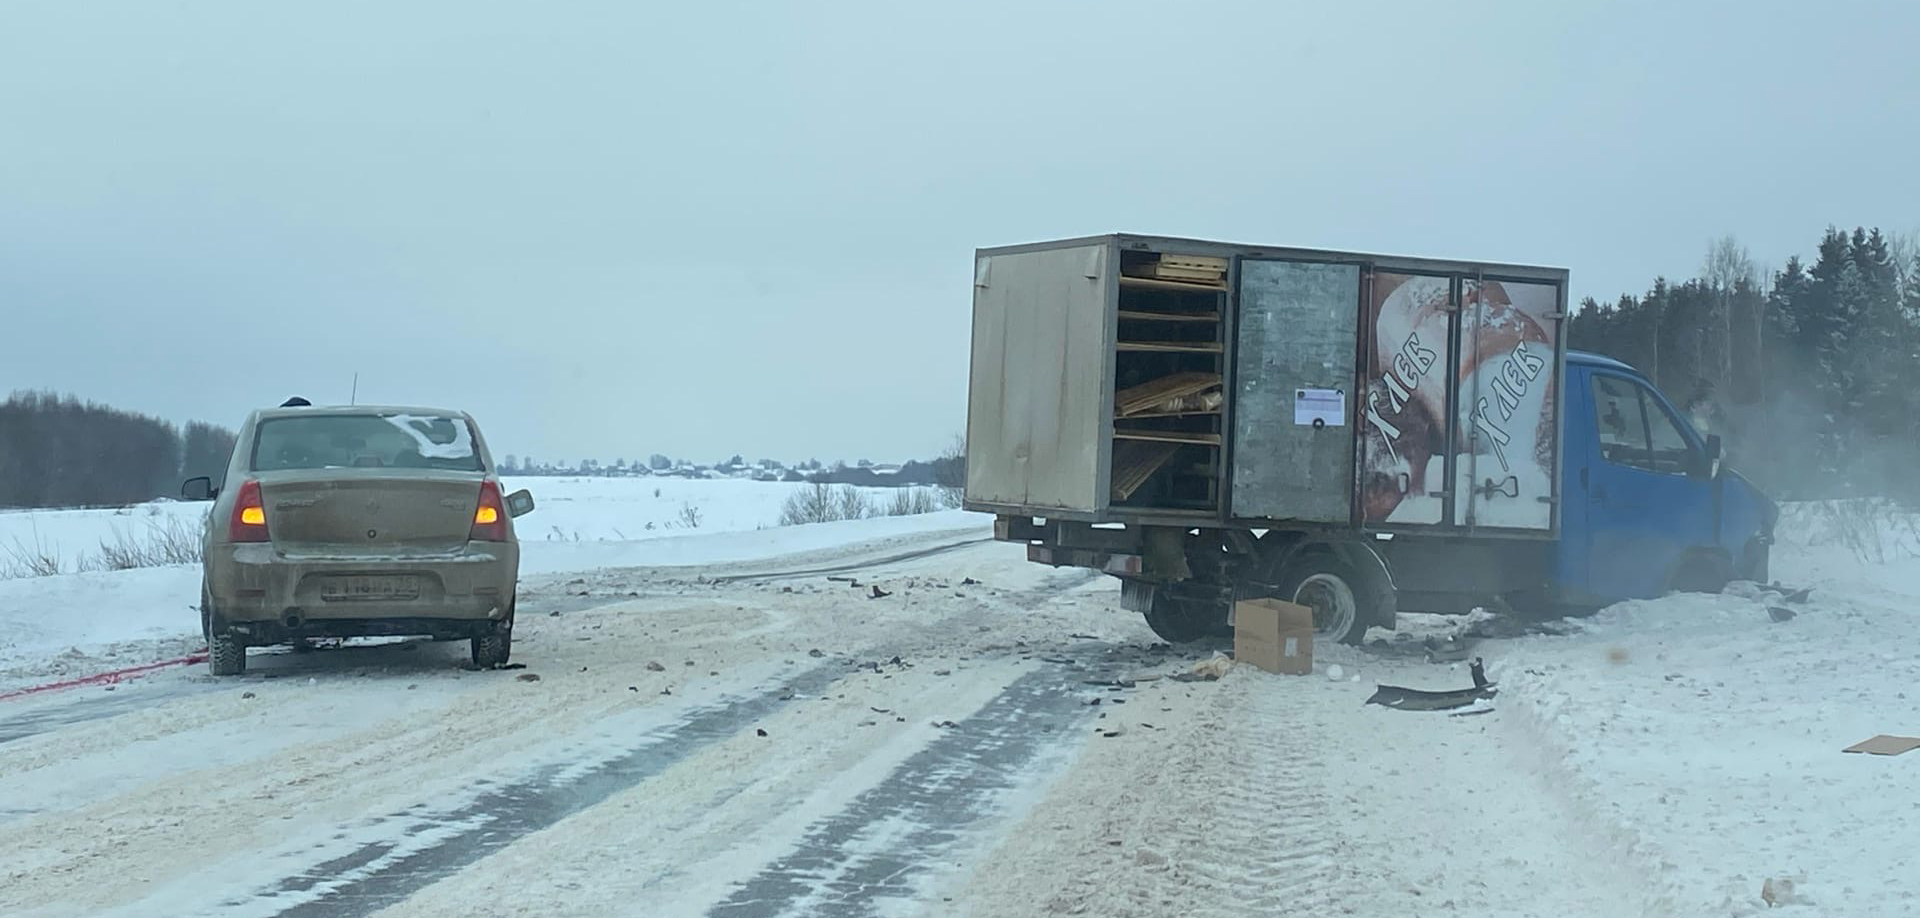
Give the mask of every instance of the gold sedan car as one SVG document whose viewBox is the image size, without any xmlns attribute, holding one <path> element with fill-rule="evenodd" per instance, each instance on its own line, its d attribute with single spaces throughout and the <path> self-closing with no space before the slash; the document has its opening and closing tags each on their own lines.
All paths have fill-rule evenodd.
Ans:
<svg viewBox="0 0 1920 918">
<path fill-rule="evenodd" d="M 181 490 L 187 499 L 214 499 L 203 559 L 202 620 L 214 675 L 243 674 L 247 647 L 295 644 L 322 637 L 413 636 L 470 641 L 472 662 L 482 668 L 496 667 L 509 661 L 520 555 L 512 520 L 534 509 L 533 497 L 524 490 L 506 495 L 476 423 L 467 413 L 426 408 L 302 406 L 255 411 L 242 426 L 222 485 L 205 478 L 189 479 Z"/>
</svg>

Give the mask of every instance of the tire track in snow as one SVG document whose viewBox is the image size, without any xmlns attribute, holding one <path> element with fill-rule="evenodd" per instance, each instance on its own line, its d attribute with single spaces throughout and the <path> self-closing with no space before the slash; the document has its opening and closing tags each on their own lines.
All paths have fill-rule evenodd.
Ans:
<svg viewBox="0 0 1920 918">
<path fill-rule="evenodd" d="M 1073 729 L 1091 720 L 1093 710 L 1082 694 L 1065 688 L 1088 673 L 1050 664 L 1019 677 L 994 699 L 920 750 L 837 814 L 810 827 L 793 852 L 774 861 L 708 912 L 715 918 L 879 914 L 886 900 L 913 901 L 932 865 L 943 861 L 967 839 L 967 831 L 1000 814 L 1011 795 L 1045 781 L 1048 761 L 1079 740 Z"/>
<path fill-rule="evenodd" d="M 304 918 L 368 915 L 397 903 L 518 840 L 654 776 L 773 712 L 795 694 L 816 695 L 845 674 L 837 665 L 813 668 L 746 695 L 732 694 L 685 710 L 672 722 L 640 734 L 622 748 L 587 759 L 573 758 L 535 768 L 527 777 L 509 782 L 481 782 L 457 805 L 441 807 L 420 804 L 343 829 L 330 843 L 285 852 L 274 859 L 292 870 L 254 894 L 229 897 L 215 903 L 193 904 L 175 899 L 197 899 L 192 880 L 165 901 L 145 900 L 119 910 L 128 915 L 178 913 L 182 908 L 196 914 Z"/>
<path fill-rule="evenodd" d="M 1225 686 L 1238 695 L 1242 708 L 1233 719 L 1240 726 L 1227 741 L 1191 751 L 1201 761 L 1185 762 L 1209 779 L 1193 784 L 1195 811 L 1166 823 L 1170 833 L 1163 844 L 1167 862 L 1132 874 L 1142 902 L 1172 896 L 1186 915 L 1230 915 L 1317 914 L 1333 912 L 1332 875 L 1337 855 L 1324 789 L 1328 781 L 1323 752 L 1312 743 L 1297 699 L 1272 689 L 1272 682 L 1237 679 Z"/>
</svg>

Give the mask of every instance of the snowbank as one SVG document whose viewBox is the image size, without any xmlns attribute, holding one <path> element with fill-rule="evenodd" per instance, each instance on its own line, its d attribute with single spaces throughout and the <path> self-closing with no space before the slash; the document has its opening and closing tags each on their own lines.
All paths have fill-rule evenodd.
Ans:
<svg viewBox="0 0 1920 918">
<path fill-rule="evenodd" d="M 515 522 L 523 543 L 626 543 L 703 533 L 752 531 L 777 527 L 785 500 L 811 485 L 741 480 L 540 477 L 507 479 L 508 490 L 526 488 L 535 495 L 537 510 Z M 0 511 L 0 578 L 22 575 L 29 559 L 49 558 L 63 574 L 97 567 L 103 544 L 142 543 L 162 534 L 196 543 L 209 504 L 159 501 L 127 508 L 36 511 Z M 905 489 L 858 488 L 877 509 L 884 508 Z"/>
<path fill-rule="evenodd" d="M 1791 586 L 1814 585 L 1807 603 L 1787 603 L 1776 593 L 1743 588 L 1721 596 L 1683 596 L 1620 604 L 1589 620 L 1579 635 L 1518 640 L 1496 658 L 1502 704 L 1521 712 L 1524 728 L 1556 758 L 1567 787 L 1595 821 L 1581 829 L 1617 838 L 1632 851 L 1676 914 L 1759 915 L 1769 907 L 1761 898 L 1763 883 L 1790 880 L 1797 900 L 1824 915 L 1910 915 L 1912 832 L 1904 815 L 1920 809 L 1920 758 L 1843 754 L 1842 748 L 1880 733 L 1919 735 L 1920 661 L 1905 644 L 1920 625 L 1920 571 L 1910 562 L 1880 566 L 1825 550 L 1797 548 L 1790 537 L 1779 553 L 1775 571 Z M 1794 613 L 1778 622 L 1770 607 Z"/>
</svg>

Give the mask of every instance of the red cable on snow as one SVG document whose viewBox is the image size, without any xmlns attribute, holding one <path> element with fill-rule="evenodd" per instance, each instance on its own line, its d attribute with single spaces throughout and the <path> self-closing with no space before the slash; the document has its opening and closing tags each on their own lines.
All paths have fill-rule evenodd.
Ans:
<svg viewBox="0 0 1920 918">
<path fill-rule="evenodd" d="M 177 658 L 125 668 L 73 679 L 4 692 L 0 692 L 0 701 L 42 693 L 89 685 L 104 684 L 117 684 L 125 678 L 168 667 L 206 662 L 209 653 L 202 651 Z"/>
</svg>

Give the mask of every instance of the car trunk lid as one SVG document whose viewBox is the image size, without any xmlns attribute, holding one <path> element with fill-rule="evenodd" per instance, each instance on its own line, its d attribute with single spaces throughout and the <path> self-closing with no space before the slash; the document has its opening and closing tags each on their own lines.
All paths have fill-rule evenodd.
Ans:
<svg viewBox="0 0 1920 918">
<path fill-rule="evenodd" d="M 285 553 L 367 557 L 442 554 L 463 550 L 471 532 L 482 479 L 481 474 L 368 472 L 358 474 L 345 470 L 330 470 L 324 475 L 281 473 L 260 476 L 269 533 L 276 547 Z"/>
</svg>

